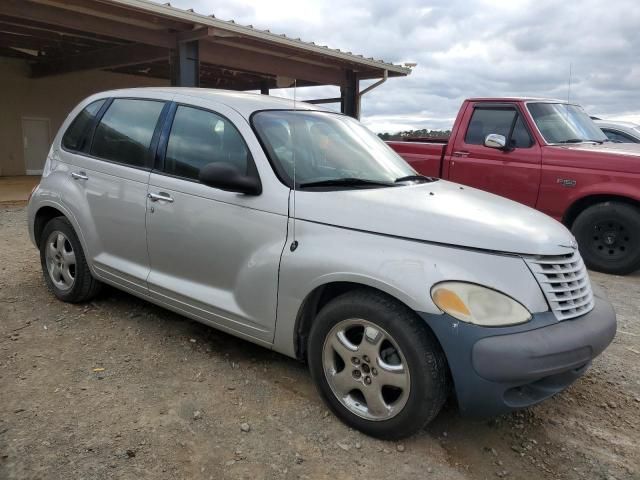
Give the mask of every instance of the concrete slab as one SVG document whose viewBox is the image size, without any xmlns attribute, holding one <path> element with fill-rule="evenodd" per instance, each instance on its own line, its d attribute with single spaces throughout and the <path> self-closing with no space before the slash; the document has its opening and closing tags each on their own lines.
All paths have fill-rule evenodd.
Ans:
<svg viewBox="0 0 640 480">
<path fill-rule="evenodd" d="M 32 190 L 39 182 L 41 177 L 39 176 L 12 176 L 10 177 L 0 177 L 0 204 L 15 204 L 26 203 Z"/>
</svg>

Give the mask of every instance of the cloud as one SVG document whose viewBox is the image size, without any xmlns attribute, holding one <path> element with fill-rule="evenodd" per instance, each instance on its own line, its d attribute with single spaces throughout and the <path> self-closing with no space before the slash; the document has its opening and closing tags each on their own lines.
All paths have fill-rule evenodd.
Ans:
<svg viewBox="0 0 640 480">
<path fill-rule="evenodd" d="M 397 63 L 413 61 L 419 64 L 408 78 L 392 78 L 362 98 L 362 121 L 375 131 L 392 131 L 410 128 L 449 128 L 463 99 L 476 96 L 537 96 L 567 99 L 569 70 L 571 64 L 571 99 L 583 105 L 591 114 L 613 119 L 624 117 L 640 121 L 640 11 L 635 0 L 563 2 L 556 0 L 512 1 L 490 0 L 447 0 L 390 2 L 386 0 L 318 1 L 270 0 L 229 0 L 220 3 L 207 0 L 173 0 L 172 5 L 205 14 L 214 13 L 218 18 L 269 29 L 274 32 Z M 299 96 L 305 98 L 337 95 L 337 88 L 323 87 L 306 91 L 300 88 Z"/>
</svg>

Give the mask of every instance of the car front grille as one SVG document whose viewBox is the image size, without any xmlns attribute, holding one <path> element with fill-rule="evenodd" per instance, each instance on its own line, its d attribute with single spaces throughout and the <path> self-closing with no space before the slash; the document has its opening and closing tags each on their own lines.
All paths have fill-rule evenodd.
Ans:
<svg viewBox="0 0 640 480">
<path fill-rule="evenodd" d="M 558 320 L 565 320 L 580 316 L 594 309 L 594 300 L 590 280 L 586 268 L 578 251 L 565 255 L 529 257 L 524 259 L 535 276 L 553 312 Z"/>
</svg>

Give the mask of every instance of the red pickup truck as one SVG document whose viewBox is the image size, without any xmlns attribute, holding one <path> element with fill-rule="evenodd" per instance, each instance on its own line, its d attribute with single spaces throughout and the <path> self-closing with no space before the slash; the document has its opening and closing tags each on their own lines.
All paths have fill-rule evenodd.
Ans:
<svg viewBox="0 0 640 480">
<path fill-rule="evenodd" d="M 425 139 L 387 143 L 422 175 L 442 178 L 488 191 L 533 207 L 564 223 L 576 237 L 583 259 L 589 268 L 609 273 L 627 274 L 640 268 L 640 144 L 611 143 L 580 106 L 556 100 L 525 98 L 473 98 L 464 102 L 456 118 L 449 140 L 430 141 Z"/>
</svg>

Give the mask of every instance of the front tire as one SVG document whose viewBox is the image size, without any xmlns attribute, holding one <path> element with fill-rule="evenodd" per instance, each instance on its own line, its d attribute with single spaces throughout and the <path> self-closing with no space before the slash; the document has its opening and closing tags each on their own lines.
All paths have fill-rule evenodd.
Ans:
<svg viewBox="0 0 640 480">
<path fill-rule="evenodd" d="M 76 303 L 88 301 L 98 293 L 102 284 L 92 276 L 80 242 L 70 222 L 64 217 L 56 217 L 49 221 L 44 228 L 40 240 L 40 256 L 42 269 L 45 281 L 48 287 L 57 298 L 65 302 Z"/>
<path fill-rule="evenodd" d="M 308 342 L 308 361 L 311 374 L 319 391 L 332 411 L 348 425 L 374 437 L 385 439 L 397 439 L 409 436 L 421 429 L 438 414 L 449 392 L 449 375 L 444 353 L 433 334 L 410 309 L 384 294 L 363 289 L 349 292 L 331 301 L 319 312 L 312 326 Z"/>
<path fill-rule="evenodd" d="M 625 275 L 631 273 L 640 268 L 640 209 L 625 203 L 611 201 L 594 205 L 581 212 L 573 224 L 572 231 L 578 242 L 580 252 L 588 268 L 594 270 L 612 274 Z"/>
</svg>

